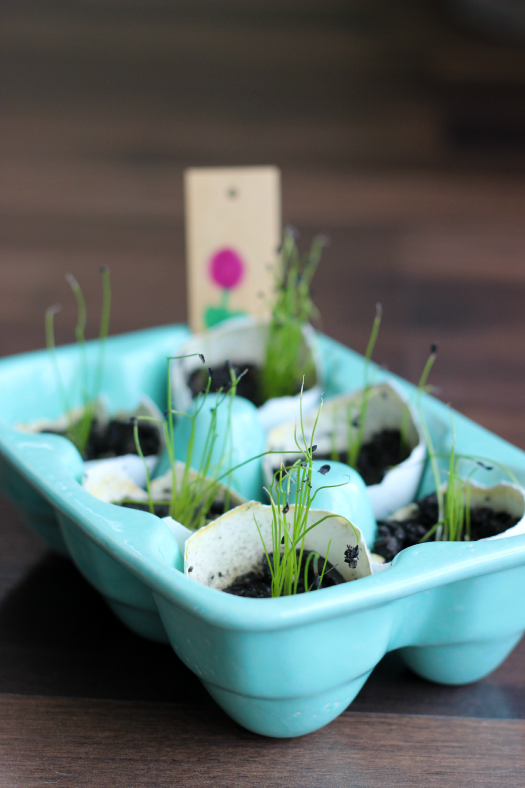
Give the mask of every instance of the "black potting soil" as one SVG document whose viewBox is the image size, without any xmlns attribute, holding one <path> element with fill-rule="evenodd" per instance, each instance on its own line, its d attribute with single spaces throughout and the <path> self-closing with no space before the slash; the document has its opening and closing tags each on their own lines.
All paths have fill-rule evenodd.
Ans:
<svg viewBox="0 0 525 788">
<path fill-rule="evenodd" d="M 90 460 L 101 459 L 122 456 L 128 454 L 137 454 L 134 438 L 133 425 L 126 420 L 111 419 L 103 429 L 97 421 L 93 420 L 89 437 L 84 453 L 84 460 Z M 160 440 L 158 431 L 154 425 L 139 421 L 138 429 L 140 445 L 144 455 L 149 456 L 157 454 L 160 449 Z M 56 430 L 43 430 L 44 433 L 65 434 Z"/>
<path fill-rule="evenodd" d="M 406 447 L 402 446 L 400 430 L 394 429 L 386 429 L 377 433 L 368 441 L 362 445 L 357 464 L 357 469 L 367 486 L 380 483 L 389 469 L 403 461 L 409 456 L 410 452 Z M 346 450 L 338 453 L 338 461 L 348 464 L 348 454 Z M 321 460 L 331 460 L 331 456 L 327 454 L 320 454 L 316 452 L 314 458 Z"/>
<path fill-rule="evenodd" d="M 271 598 L 271 573 L 266 558 L 260 568 L 244 574 L 236 578 L 233 583 L 223 590 L 227 593 L 238 596 L 254 598 Z M 330 587 L 345 582 L 341 574 L 328 562 L 322 584 L 322 588 Z M 311 559 L 308 569 L 308 585 L 314 589 L 319 589 L 319 577 L 315 570 L 315 560 Z M 304 593 L 304 567 L 310 551 L 304 550 L 303 555 L 297 593 Z M 318 571 L 320 572 L 324 564 L 324 558 L 320 558 L 318 562 Z M 270 560 L 273 560 L 273 553 L 270 553 Z"/>
<path fill-rule="evenodd" d="M 237 385 L 237 395 L 249 400 L 257 407 L 261 407 L 266 400 L 261 394 L 260 377 L 260 369 L 254 365 L 249 363 L 232 364 L 236 378 L 245 370 L 247 370 Z M 221 389 L 227 392 L 231 386 L 230 366 L 227 362 L 215 367 L 211 372 L 212 382 L 210 388 L 210 393 L 214 393 Z M 192 373 L 188 380 L 188 384 L 193 398 L 206 390 L 208 382 L 208 371 L 203 368 L 199 368 Z M 301 390 L 301 381 L 297 384 L 295 393 L 299 394 Z"/>
<path fill-rule="evenodd" d="M 133 425 L 126 421 L 111 419 L 104 431 L 92 430 L 87 449 L 93 456 L 87 459 L 122 456 L 126 454 L 137 454 L 133 431 Z M 157 454 L 160 449 L 160 439 L 158 430 L 154 425 L 142 422 L 138 423 L 138 431 L 140 446 L 145 457 Z"/>
<path fill-rule="evenodd" d="M 225 509 L 223 501 L 214 501 L 208 511 L 207 516 L 207 520 L 213 520 L 224 514 Z M 149 504 L 147 501 L 132 501 L 120 503 L 120 505 L 126 508 L 132 508 L 144 511 L 150 511 Z M 154 514 L 161 518 L 169 516 L 169 509 L 170 507 L 168 503 L 158 503 L 154 501 Z"/>
<path fill-rule="evenodd" d="M 138 502 L 135 501 L 131 502 L 123 502 L 119 504 L 121 506 L 125 508 L 130 508 L 149 512 L 150 510 L 148 502 Z M 169 514 L 169 508 L 170 508 L 168 503 L 158 503 L 154 502 L 154 514 L 161 518 L 167 517 Z"/>
<path fill-rule="evenodd" d="M 254 364 L 232 364 L 236 378 L 246 369 L 247 371 L 239 381 L 236 394 L 247 399 L 257 407 L 262 405 L 259 389 L 259 370 Z M 227 392 L 231 386 L 230 366 L 226 362 L 212 369 L 210 393 L 214 393 L 221 389 Z M 205 391 L 208 383 L 208 371 L 202 367 L 192 373 L 188 381 L 188 385 L 194 398 L 200 393 Z"/>
<path fill-rule="evenodd" d="M 432 493 L 416 503 L 417 509 L 410 519 L 403 521 L 378 521 L 378 530 L 373 552 L 382 556 L 386 561 L 390 561 L 402 550 L 418 543 L 438 520 L 438 506 L 436 493 Z M 514 517 L 505 511 L 495 511 L 488 507 L 473 507 L 470 511 L 470 538 L 472 542 L 500 534 L 517 524 L 519 518 Z"/>
</svg>

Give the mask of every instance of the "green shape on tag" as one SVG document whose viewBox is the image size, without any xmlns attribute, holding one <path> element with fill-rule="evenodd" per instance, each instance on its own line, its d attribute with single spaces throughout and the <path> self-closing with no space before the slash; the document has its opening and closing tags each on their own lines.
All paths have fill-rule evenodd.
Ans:
<svg viewBox="0 0 525 788">
<path fill-rule="evenodd" d="M 219 306 L 211 306 L 206 309 L 204 313 L 204 322 L 207 328 L 210 328 L 224 321 L 233 317 L 244 316 L 247 312 L 230 310 L 227 305 L 229 296 L 229 289 L 224 288 L 222 292 L 221 302 Z"/>
</svg>

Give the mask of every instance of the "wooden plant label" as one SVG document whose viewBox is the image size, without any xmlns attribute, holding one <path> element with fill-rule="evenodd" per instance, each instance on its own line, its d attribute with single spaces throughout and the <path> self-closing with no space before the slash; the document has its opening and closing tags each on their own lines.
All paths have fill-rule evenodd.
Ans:
<svg viewBox="0 0 525 788">
<path fill-rule="evenodd" d="M 230 317 L 245 314 L 262 317 L 268 313 L 275 277 L 275 265 L 278 259 L 277 250 L 281 240 L 280 171 L 275 167 L 235 167 L 231 168 L 193 168 L 186 171 L 184 184 L 185 196 L 186 246 L 189 324 L 194 332 L 217 324 Z"/>
</svg>

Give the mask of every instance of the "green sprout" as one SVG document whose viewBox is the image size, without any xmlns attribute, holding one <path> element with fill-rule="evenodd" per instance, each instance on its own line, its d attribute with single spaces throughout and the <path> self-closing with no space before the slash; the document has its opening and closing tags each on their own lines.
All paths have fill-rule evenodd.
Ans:
<svg viewBox="0 0 525 788">
<path fill-rule="evenodd" d="M 471 541 L 471 493 L 472 489 L 471 480 L 474 474 L 481 468 L 490 471 L 496 466 L 506 473 L 513 482 L 517 483 L 516 478 L 512 472 L 502 464 L 492 460 L 490 465 L 486 463 L 484 459 L 474 457 L 469 455 L 457 454 L 455 450 L 455 436 L 454 427 L 452 422 L 453 441 L 450 453 L 446 456 L 448 460 L 447 481 L 445 492 L 441 488 L 439 476 L 436 482 L 436 491 L 439 490 L 442 502 L 442 514 L 438 514 L 438 522 L 433 526 L 429 530 L 420 541 L 425 543 L 433 536 L 436 541 Z M 460 475 L 458 469 L 460 460 L 469 460 L 476 463 L 465 479 Z M 435 455 L 440 458 L 446 455 Z"/>
<path fill-rule="evenodd" d="M 231 385 L 228 391 L 219 390 L 215 395 L 215 405 L 211 410 L 211 418 L 206 435 L 204 447 L 198 467 L 194 468 L 194 454 L 198 417 L 207 402 L 211 384 L 211 369 L 209 372 L 206 390 L 198 395 L 191 413 L 171 409 L 171 362 L 177 359 L 198 356 L 205 362 L 203 354 L 192 354 L 188 356 L 167 357 L 167 399 L 169 407 L 163 420 L 147 416 L 134 417 L 132 421 L 134 426 L 134 438 L 137 452 L 144 464 L 145 469 L 149 511 L 154 514 L 156 505 L 169 506 L 169 516 L 192 530 L 197 530 L 207 523 L 210 510 L 219 493 L 224 489 L 224 512 L 230 508 L 230 495 L 228 487 L 222 487 L 221 480 L 230 475 L 250 459 L 233 468 L 223 469 L 230 453 L 232 408 L 238 384 L 244 373 L 236 377 L 233 367 L 230 366 Z M 171 474 L 171 498 L 165 501 L 154 500 L 152 491 L 150 471 L 140 445 L 138 426 L 139 421 L 149 421 L 162 425 L 165 437 Z M 182 473 L 178 475 L 175 454 L 174 416 L 190 419 L 191 424 L 187 450 Z M 223 443 L 219 446 L 218 461 L 214 461 L 218 439 L 217 424 L 218 409 L 226 402 L 228 410 L 227 424 Z M 138 503 L 127 499 L 122 503 Z"/>
<path fill-rule="evenodd" d="M 425 391 L 428 378 L 437 356 L 438 343 L 433 343 L 431 346 L 429 358 L 428 358 L 419 382 L 417 393 L 417 406 L 422 430 L 435 484 L 438 503 L 438 522 L 443 523 L 445 515 L 445 500 L 441 485 L 438 460 L 426 419 L 422 403 L 422 396 Z"/>
<path fill-rule="evenodd" d="M 359 457 L 362 447 L 368 409 L 371 393 L 371 385 L 369 373 L 370 363 L 378 336 L 382 318 L 382 305 L 377 302 L 375 317 L 365 353 L 364 359 L 363 382 L 363 393 L 359 403 L 359 409 L 357 414 L 350 404 L 347 408 L 346 418 L 347 424 L 347 464 L 357 471 Z M 338 454 L 335 442 L 335 427 L 332 431 L 332 440 L 331 457 L 333 461 L 337 461 Z M 334 428 L 337 416 L 334 412 Z"/>
<path fill-rule="evenodd" d="M 427 385 L 428 377 L 436 359 L 439 343 L 434 341 L 431 346 L 429 358 L 427 360 L 418 383 L 416 396 L 420 413 L 422 412 L 421 405 L 421 397 L 422 393 L 427 393 L 433 389 Z M 403 412 L 400 428 L 400 434 L 401 438 L 400 442 L 401 452 L 401 456 L 409 453 L 408 429 L 410 416 L 410 410 L 407 402 Z M 430 436 L 427 429 L 428 438 Z M 424 416 L 421 421 L 424 422 Z"/>
<path fill-rule="evenodd" d="M 245 465 L 275 451 L 266 451 L 244 461 L 233 467 L 226 467 L 232 448 L 232 410 L 239 382 L 246 371 L 236 376 L 233 365 L 230 364 L 230 387 L 226 392 L 221 388 L 215 394 L 215 405 L 211 410 L 211 418 L 205 438 L 203 451 L 199 464 L 195 467 L 194 457 L 199 415 L 206 404 L 212 381 L 212 370 L 208 369 L 208 379 L 206 390 L 197 395 L 191 412 L 177 411 L 169 407 L 163 420 L 144 415 L 132 418 L 134 438 L 137 453 L 144 465 L 149 512 L 155 514 L 155 506 L 168 507 L 169 516 L 192 530 L 197 530 L 208 523 L 210 510 L 220 494 L 223 498 L 223 512 L 230 510 L 231 492 L 226 484 L 237 470 Z M 141 447 L 138 425 L 142 421 L 160 424 L 164 432 L 171 475 L 171 495 L 169 500 L 155 500 L 153 494 L 151 476 L 148 464 Z M 177 474 L 177 462 L 175 458 L 175 439 L 174 416 L 190 419 L 191 424 L 187 450 L 181 473 Z M 224 439 L 217 452 L 215 451 L 219 437 L 217 430 L 218 410 L 223 406 L 228 408 Z M 204 365 L 204 356 L 200 353 L 167 358 L 167 402 L 171 404 L 171 361 L 198 356 Z M 143 505 L 143 501 L 131 499 L 122 499 L 121 504 Z"/>
<path fill-rule="evenodd" d="M 45 315 L 45 328 L 46 344 L 51 360 L 67 420 L 66 437 L 76 446 L 80 453 L 84 454 L 92 429 L 96 408 L 100 395 L 104 366 L 106 342 L 109 332 L 111 305 L 111 285 L 109 268 L 103 266 L 100 270 L 102 277 L 102 288 L 103 294 L 98 343 L 98 356 L 93 386 L 91 387 L 85 335 L 87 316 L 86 302 L 78 281 L 72 274 L 67 274 L 66 279 L 71 288 L 77 304 L 77 323 L 75 329 L 75 336 L 80 353 L 79 368 L 79 377 L 83 410 L 80 419 L 74 420 L 69 397 L 58 366 L 54 333 L 54 318 L 60 309 L 58 305 L 47 308 Z"/>
<path fill-rule="evenodd" d="M 487 465 L 484 458 L 456 453 L 456 440 L 454 422 L 450 413 L 452 440 L 450 452 L 446 455 L 436 454 L 422 405 L 422 395 L 428 391 L 427 380 L 437 356 L 438 343 L 434 343 L 419 382 L 417 394 L 418 408 L 422 430 L 431 466 L 438 505 L 438 519 L 421 540 L 421 542 L 427 541 L 433 536 L 436 541 L 471 541 L 471 480 L 475 472 L 482 468 L 492 470 L 493 466 L 497 466 L 507 473 L 512 480 L 516 481 L 514 475 L 502 464 L 489 460 L 491 464 Z M 446 490 L 443 490 L 438 458 L 446 458 L 448 465 Z M 465 479 L 459 475 L 459 462 L 466 459 L 473 462 L 474 466 Z"/>
<path fill-rule="evenodd" d="M 437 493 L 439 490 L 438 503 L 438 521 L 420 541 L 425 542 L 433 535 L 436 541 L 470 541 L 471 534 L 470 523 L 471 478 L 480 466 L 479 462 L 471 471 L 466 480 L 459 476 L 458 469 L 458 464 L 462 456 L 455 453 L 455 432 L 453 420 L 451 414 L 452 436 L 452 444 L 448 459 L 448 479 L 445 493 L 442 492 L 439 475 L 434 475 Z"/>
<path fill-rule="evenodd" d="M 304 346 L 303 328 L 316 313 L 310 292 L 310 284 L 319 263 L 326 240 L 321 236 L 314 238 L 309 253 L 303 257 L 299 254 L 293 230 L 289 228 L 284 230 L 279 271 L 276 284 L 276 295 L 269 327 L 264 359 L 259 382 L 261 398 L 263 402 L 276 397 L 296 395 L 304 376 L 306 388 L 311 388 L 316 383 L 316 370 L 312 352 Z"/>
<path fill-rule="evenodd" d="M 304 554 L 306 535 L 314 528 L 326 520 L 339 515 L 327 514 L 308 527 L 308 515 L 317 494 L 320 490 L 345 485 L 325 485 L 312 494 L 311 480 L 314 471 L 325 475 L 330 471 L 330 465 L 324 465 L 318 470 L 313 469 L 313 455 L 316 447 L 313 443 L 314 436 L 322 406 L 319 408 L 310 440 L 306 441 L 302 410 L 302 389 L 301 392 L 300 420 L 302 444 L 297 440 L 297 428 L 295 432 L 295 443 L 303 458 L 297 460 L 290 468 L 281 463 L 281 468 L 275 472 L 270 489 L 266 489 L 272 509 L 272 557 L 268 552 L 255 516 L 255 523 L 261 539 L 271 575 L 271 596 L 277 597 L 297 594 Z M 314 551 L 308 555 L 304 569 L 305 592 L 310 591 L 307 580 L 310 561 L 319 562 L 320 555 Z M 327 544 L 325 559 L 322 570 L 318 577 L 317 587 L 321 589 L 327 566 L 331 540 Z M 291 507 L 289 502 L 293 484 L 295 488 L 295 505 Z M 353 524 L 348 521 L 350 525 L 359 541 L 358 533 Z M 352 560 L 357 560 L 358 550 L 352 555 Z"/>
</svg>

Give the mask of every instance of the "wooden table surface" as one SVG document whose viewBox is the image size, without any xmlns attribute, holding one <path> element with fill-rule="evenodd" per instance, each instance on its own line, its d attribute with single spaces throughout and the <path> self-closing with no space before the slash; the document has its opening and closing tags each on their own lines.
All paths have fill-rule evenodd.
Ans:
<svg viewBox="0 0 525 788">
<path fill-rule="evenodd" d="M 525 133 L 525 53 L 463 28 L 438 2 L 305 0 L 156 2 L 95 0 L 4 2 L 0 10 L 0 328 L 0 354 L 43 347 L 43 309 L 58 300 L 64 307 L 56 322 L 59 342 L 72 340 L 74 307 L 62 274 L 72 270 L 86 289 L 93 333 L 99 307 L 99 265 L 110 264 L 114 283 L 113 333 L 186 319 L 181 171 L 188 165 L 274 163 L 282 167 L 285 219 L 301 229 L 305 242 L 318 231 L 332 239 L 314 286 L 324 331 L 362 352 L 378 300 L 384 304 L 384 322 L 375 357 L 394 371 L 416 381 L 432 340 L 441 341 L 434 379 L 443 399 L 525 450 Z M 298 740 L 270 740 L 248 733 L 227 718 L 168 647 L 149 643 L 127 632 L 69 562 L 53 555 L 26 529 L 8 503 L 0 501 L 0 786 L 188 786 L 334 788 L 381 786 L 523 786 L 525 782 L 525 642 L 492 675 L 474 685 L 454 688 L 435 685 L 413 676 L 392 653 L 382 661 L 348 711 L 323 730 Z"/>
</svg>

